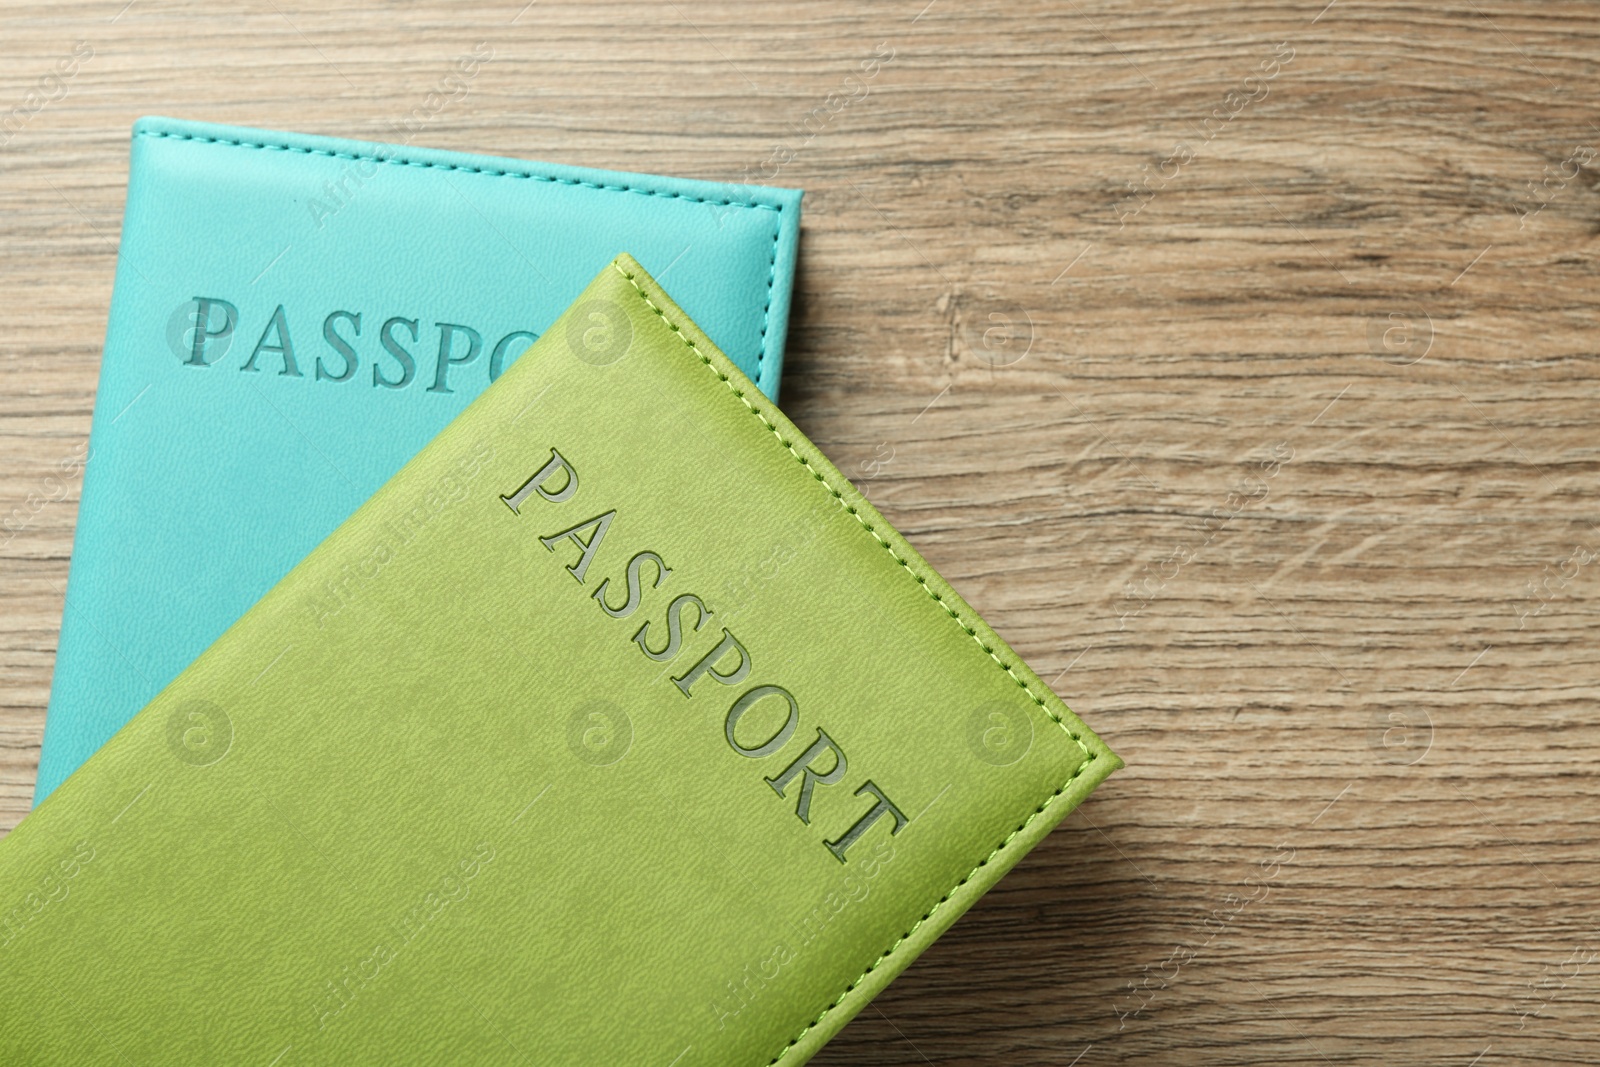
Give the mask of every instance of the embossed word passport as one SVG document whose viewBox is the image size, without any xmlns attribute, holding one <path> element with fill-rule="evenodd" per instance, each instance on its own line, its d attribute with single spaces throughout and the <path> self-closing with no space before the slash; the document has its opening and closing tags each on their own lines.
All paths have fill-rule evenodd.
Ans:
<svg viewBox="0 0 1600 1067">
<path fill-rule="evenodd" d="M 39 1064 L 449 1065 L 467 1063 L 729 1067 L 803 1063 L 1118 765 L 1119 761 L 633 261 L 622 256 L 483 394 L 0 844 L 0 1062 Z"/>
<path fill-rule="evenodd" d="M 665 277 L 691 314 L 768 397 L 777 397 L 799 228 L 799 192 L 618 173 L 147 118 L 134 127 L 127 206 L 35 799 L 47 794 L 509 366 L 623 246 Z"/>
</svg>

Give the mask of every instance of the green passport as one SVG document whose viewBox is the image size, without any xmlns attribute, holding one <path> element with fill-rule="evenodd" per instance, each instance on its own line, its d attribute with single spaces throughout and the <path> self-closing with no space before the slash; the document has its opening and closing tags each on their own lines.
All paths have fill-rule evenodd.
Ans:
<svg viewBox="0 0 1600 1067">
<path fill-rule="evenodd" d="M 529 351 L 0 844 L 0 1061 L 9 1064 L 575 1064 L 681 1066 L 802 1064 L 1121 763 L 628 256 L 611 264 Z"/>
</svg>

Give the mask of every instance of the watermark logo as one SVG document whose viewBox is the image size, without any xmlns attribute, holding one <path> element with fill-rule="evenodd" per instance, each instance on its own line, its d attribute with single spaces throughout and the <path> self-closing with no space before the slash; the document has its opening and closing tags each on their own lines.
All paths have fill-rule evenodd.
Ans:
<svg viewBox="0 0 1600 1067">
<path fill-rule="evenodd" d="M 179 760 L 192 766 L 203 767 L 212 765 L 223 759 L 231 748 L 234 737 L 233 725 L 226 711 L 213 702 L 202 699 L 194 699 L 179 704 L 168 717 L 166 730 L 168 747 Z"/>
<path fill-rule="evenodd" d="M 1032 317 L 1025 308 L 1014 305 L 980 307 L 975 314 L 958 315 L 959 338 L 964 347 L 976 357 L 992 367 L 1007 367 L 1019 362 L 1028 355 L 1035 341 L 1036 332 Z"/>
<path fill-rule="evenodd" d="M 627 755 L 633 742 L 633 730 L 631 719 L 623 709 L 611 701 L 601 699 L 589 702 L 574 710 L 567 721 L 567 745 L 572 754 L 582 761 L 594 766 L 607 766 L 617 763 Z"/>
<path fill-rule="evenodd" d="M 1034 734 L 1032 721 L 1024 708 L 1015 704 L 997 701 L 984 704 L 976 708 L 969 714 L 966 725 L 966 739 L 969 750 L 982 762 L 998 767 L 1009 766 L 1021 760 L 1031 748 Z"/>
<path fill-rule="evenodd" d="M 1369 351 L 1393 366 L 1410 366 L 1422 360 L 1430 352 L 1434 337 L 1434 326 L 1427 312 L 1419 308 L 1392 311 L 1367 319 L 1367 338 Z"/>
<path fill-rule="evenodd" d="M 1420 762 L 1430 752 L 1434 737 L 1434 728 L 1427 710 L 1419 708 L 1374 711 L 1369 729 L 1369 746 L 1378 751 L 1382 760 L 1392 765 L 1411 766 Z"/>
<path fill-rule="evenodd" d="M 626 355 L 631 344 L 633 330 L 631 322 L 623 309 L 611 301 L 593 298 L 574 309 L 567 321 L 566 337 L 569 348 L 579 359 L 596 366 L 608 365 L 621 359 Z"/>
<path fill-rule="evenodd" d="M 225 300 L 197 297 L 181 303 L 169 316 L 165 332 L 168 349 L 183 363 L 196 366 L 208 366 L 218 361 L 228 353 L 239 318 L 238 308 Z"/>
</svg>

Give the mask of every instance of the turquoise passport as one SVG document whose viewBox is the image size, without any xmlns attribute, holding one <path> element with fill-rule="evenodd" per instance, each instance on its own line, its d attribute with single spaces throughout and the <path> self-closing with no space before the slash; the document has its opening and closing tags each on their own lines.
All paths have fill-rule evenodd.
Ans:
<svg viewBox="0 0 1600 1067">
<path fill-rule="evenodd" d="M 620 173 L 161 119 L 143 119 L 134 127 L 126 211 L 35 800 L 43 799 L 528 348 L 621 246 L 671 285 L 685 309 L 767 397 L 777 397 L 800 223 L 800 192 Z M 469 489 L 459 484 L 440 488 L 441 507 Z"/>
</svg>

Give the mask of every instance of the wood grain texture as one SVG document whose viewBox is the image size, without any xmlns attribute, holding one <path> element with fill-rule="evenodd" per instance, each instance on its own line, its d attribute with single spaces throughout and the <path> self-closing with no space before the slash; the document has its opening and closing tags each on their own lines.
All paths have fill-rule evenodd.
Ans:
<svg viewBox="0 0 1600 1067">
<path fill-rule="evenodd" d="M 496 50 L 468 97 L 430 118 L 416 144 L 727 180 L 764 177 L 808 191 L 783 407 L 1129 764 L 822 1053 L 817 1064 L 1559 1064 L 1600 1061 L 1600 810 L 1596 614 L 1600 607 L 1600 359 L 1596 355 L 1600 134 L 1591 100 L 1600 44 L 1595 4 L 1357 0 L 1143 5 L 1111 0 L 738 4 L 396 3 L 358 10 L 273 0 L 225 10 L 187 0 L 7 2 L 0 9 L 0 116 L 82 40 L 95 52 L 0 151 L 0 504 L 0 541 L 0 827 L 16 825 L 30 799 L 77 507 L 74 465 L 88 431 L 123 198 L 129 123 L 146 113 L 382 139 L 478 40 Z M 893 50 L 865 82 L 860 61 Z"/>
</svg>

